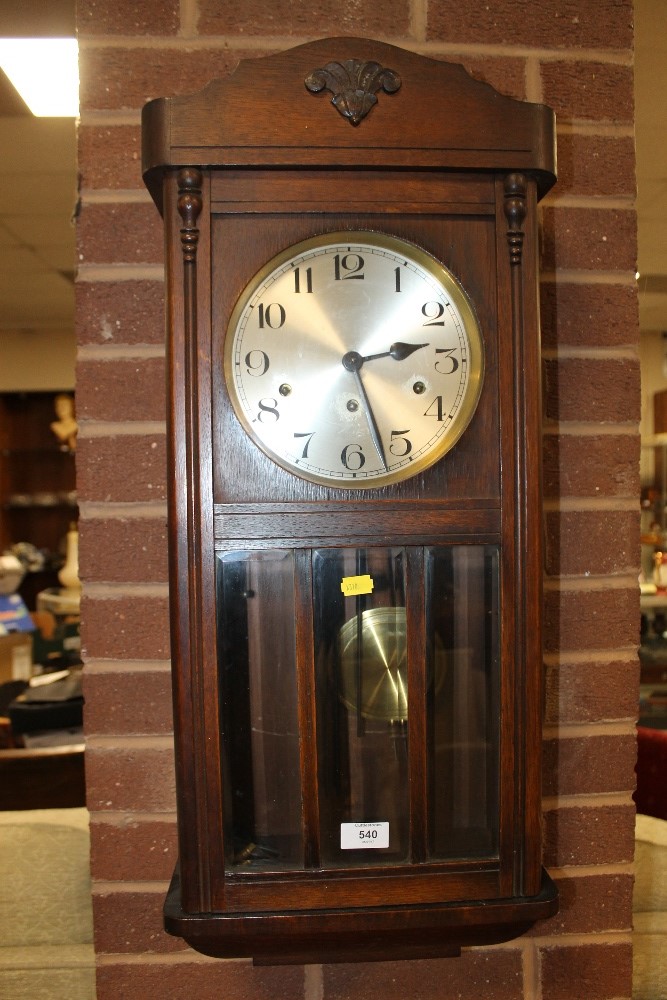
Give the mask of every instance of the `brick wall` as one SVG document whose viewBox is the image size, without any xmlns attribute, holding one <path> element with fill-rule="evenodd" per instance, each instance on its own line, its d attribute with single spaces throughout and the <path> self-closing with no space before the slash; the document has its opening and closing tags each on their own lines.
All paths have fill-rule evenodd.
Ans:
<svg viewBox="0 0 667 1000">
<path fill-rule="evenodd" d="M 79 222 L 78 339 L 79 478 L 86 676 L 87 777 L 91 812 L 99 1000 L 225 996 L 228 1000 L 369 998 L 431 1000 L 599 1000 L 630 997 L 634 731 L 637 695 L 638 438 L 639 390 L 637 313 L 634 288 L 635 246 L 631 0 L 466 0 L 384 0 L 376 5 L 292 0 L 169 0 L 146 4 L 124 0 L 80 0 L 78 19 L 81 44 L 82 112 L 79 140 L 82 206 Z M 544 466 L 547 542 L 546 591 L 545 854 L 561 892 L 561 913 L 520 940 L 492 949 L 471 950 L 456 960 L 257 970 L 244 961 L 218 962 L 196 955 L 161 930 L 161 906 L 175 860 L 167 605 L 161 222 L 140 180 L 140 108 L 150 98 L 197 90 L 213 76 L 227 74 L 237 62 L 324 35 L 349 33 L 374 37 L 460 63 L 510 96 L 548 102 L 558 112 L 559 186 L 543 207 Z"/>
</svg>

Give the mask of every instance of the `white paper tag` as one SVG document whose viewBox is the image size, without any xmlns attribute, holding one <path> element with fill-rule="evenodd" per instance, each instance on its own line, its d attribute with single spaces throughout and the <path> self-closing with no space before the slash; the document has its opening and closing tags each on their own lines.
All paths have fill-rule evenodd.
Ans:
<svg viewBox="0 0 667 1000">
<path fill-rule="evenodd" d="M 389 847 L 389 822 L 372 822 L 370 823 L 341 823 L 341 841 L 340 845 L 342 850 L 355 849 L 373 849 Z"/>
</svg>

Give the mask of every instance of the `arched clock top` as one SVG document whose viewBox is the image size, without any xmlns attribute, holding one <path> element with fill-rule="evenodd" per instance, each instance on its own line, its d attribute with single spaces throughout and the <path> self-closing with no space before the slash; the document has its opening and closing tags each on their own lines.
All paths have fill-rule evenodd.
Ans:
<svg viewBox="0 0 667 1000">
<path fill-rule="evenodd" d="M 555 181 L 555 117 L 550 108 L 504 96 L 489 85 L 471 77 L 461 65 L 438 60 L 369 39 L 344 37 L 314 41 L 265 58 L 242 60 L 230 76 L 214 80 L 196 94 L 153 100 L 143 110 L 143 170 L 146 183 L 160 207 L 162 196 L 158 179 L 160 168 L 202 162 L 221 167 L 322 167 L 334 161 L 340 167 L 366 167 L 385 164 L 422 169 L 522 171 L 535 178 L 540 197 L 546 193 Z M 328 100 L 313 100 L 312 89 L 329 90 L 339 114 L 333 114 Z M 382 107 L 374 107 L 380 89 Z"/>
</svg>

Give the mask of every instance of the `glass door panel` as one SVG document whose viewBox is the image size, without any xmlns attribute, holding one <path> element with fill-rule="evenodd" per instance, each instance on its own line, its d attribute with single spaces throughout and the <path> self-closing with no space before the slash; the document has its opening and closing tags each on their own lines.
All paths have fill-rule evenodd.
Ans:
<svg viewBox="0 0 667 1000">
<path fill-rule="evenodd" d="M 291 550 L 224 552 L 217 557 L 217 584 L 222 728 L 226 863 L 231 870 L 274 870 L 302 868 L 304 855 L 301 815 L 301 785 L 295 640 L 294 557 Z"/>
<path fill-rule="evenodd" d="M 407 674 L 405 588 L 406 559 L 402 548 L 319 549 L 313 552 L 313 600 L 317 717 L 321 862 L 324 867 L 352 867 L 408 861 L 409 851 L 409 816 Z"/>
<path fill-rule="evenodd" d="M 427 756 L 430 762 L 430 854 L 432 859 L 492 857 L 498 852 L 499 739 L 499 553 L 496 546 L 461 545 L 428 548 L 425 560 L 429 685 L 430 744 Z"/>
<path fill-rule="evenodd" d="M 294 550 L 235 551 L 218 554 L 217 571 L 225 836 L 228 871 L 301 870 L 309 864 L 324 868 L 353 868 L 497 856 L 499 784 L 499 551 L 495 545 L 446 545 L 423 548 L 379 547 L 302 550 L 299 587 Z M 299 720 L 309 718 L 308 693 L 314 680 L 314 733 L 299 733 Z M 297 663 L 298 622 L 305 640 Z M 409 755 L 409 703 L 414 710 Z M 409 799 L 421 786 L 427 801 Z M 408 675 L 416 686 L 408 696 Z"/>
</svg>

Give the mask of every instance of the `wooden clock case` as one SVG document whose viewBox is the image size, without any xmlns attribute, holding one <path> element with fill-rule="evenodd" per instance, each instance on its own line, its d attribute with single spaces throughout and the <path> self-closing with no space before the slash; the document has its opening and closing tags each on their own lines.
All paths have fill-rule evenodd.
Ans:
<svg viewBox="0 0 667 1000">
<path fill-rule="evenodd" d="M 461 946 L 506 941 L 557 910 L 556 890 L 541 865 L 542 558 L 540 356 L 538 308 L 538 202 L 555 181 L 554 118 L 549 108 L 512 100 L 470 77 L 462 68 L 372 41 L 345 37 L 313 42 L 267 58 L 243 61 L 234 73 L 194 95 L 153 101 L 143 110 L 144 179 L 164 219 L 166 253 L 171 620 L 180 862 L 165 907 L 166 928 L 206 955 L 251 956 L 258 962 L 361 961 L 457 954 Z M 410 739 L 408 746 L 410 859 L 407 865 L 341 870 L 324 868 L 319 857 L 319 789 L 315 757 L 317 712 L 312 674 L 312 609 L 303 554 L 315 547 L 399 545 L 412 552 L 425 545 L 497 545 L 500 565 L 500 632 L 497 741 L 497 850 L 489 857 L 429 861 L 428 721 L 417 638 L 411 661 Z M 314 485 L 278 467 L 254 446 L 231 411 L 223 376 L 222 349 L 230 314 L 247 281 L 276 253 L 309 236 L 339 230 L 374 230 L 405 238 L 429 251 L 457 276 L 473 303 L 484 337 L 485 377 L 477 412 L 459 443 L 434 466 L 399 484 L 361 492 Z M 216 551 L 258 547 L 294 550 L 304 863 L 300 871 L 254 874 L 230 869 L 226 859 L 218 635 L 216 631 Z M 417 637 L 424 612 L 418 577 L 413 576 L 405 597 L 408 626 Z"/>
</svg>

